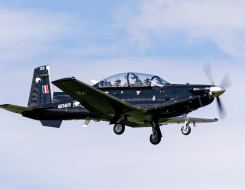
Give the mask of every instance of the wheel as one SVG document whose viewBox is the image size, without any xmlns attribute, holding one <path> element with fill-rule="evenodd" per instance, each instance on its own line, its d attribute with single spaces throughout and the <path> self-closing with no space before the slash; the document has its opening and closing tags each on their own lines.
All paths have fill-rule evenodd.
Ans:
<svg viewBox="0 0 245 190">
<path fill-rule="evenodd" d="M 181 129 L 181 131 L 183 135 L 189 135 L 191 132 L 191 128 L 188 124 L 186 127 L 184 125 Z"/>
<path fill-rule="evenodd" d="M 114 125 L 114 131 L 117 135 L 121 135 L 125 130 L 125 125 L 121 123 L 118 123 Z"/>
<path fill-rule="evenodd" d="M 161 140 L 161 136 L 158 134 L 153 135 L 155 134 L 151 134 L 150 137 L 150 142 L 154 145 L 155 145 L 159 144 Z"/>
</svg>

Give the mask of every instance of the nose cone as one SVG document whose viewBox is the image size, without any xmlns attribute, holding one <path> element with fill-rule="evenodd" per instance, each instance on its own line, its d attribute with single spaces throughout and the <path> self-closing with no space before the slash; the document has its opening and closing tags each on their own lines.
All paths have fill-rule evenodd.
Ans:
<svg viewBox="0 0 245 190">
<path fill-rule="evenodd" d="M 227 90 L 222 87 L 214 86 L 215 87 L 210 87 L 210 95 L 214 98 L 219 96 L 223 94 L 223 93 Z"/>
</svg>

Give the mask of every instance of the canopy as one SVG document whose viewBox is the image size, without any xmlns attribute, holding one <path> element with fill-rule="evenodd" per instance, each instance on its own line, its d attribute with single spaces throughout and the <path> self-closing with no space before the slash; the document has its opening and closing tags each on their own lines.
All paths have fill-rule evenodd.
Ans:
<svg viewBox="0 0 245 190">
<path fill-rule="evenodd" d="M 114 75 L 109 77 L 105 79 L 100 81 L 98 84 L 100 88 L 113 87 L 143 87 L 158 86 L 162 86 L 169 83 L 161 78 L 155 75 L 146 74 L 140 73 L 134 73 L 131 72 L 127 73 L 123 73 Z"/>
</svg>

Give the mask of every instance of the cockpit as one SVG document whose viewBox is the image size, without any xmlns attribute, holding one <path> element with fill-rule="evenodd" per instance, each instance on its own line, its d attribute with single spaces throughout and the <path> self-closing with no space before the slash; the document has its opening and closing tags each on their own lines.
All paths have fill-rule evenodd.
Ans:
<svg viewBox="0 0 245 190">
<path fill-rule="evenodd" d="M 165 84 L 169 84 L 168 82 L 157 76 L 148 74 L 138 73 L 134 73 L 128 72 L 130 73 L 123 73 L 111 76 L 101 81 L 94 86 L 96 86 L 100 88 L 120 87 L 146 87 L 159 86 L 161 87 L 165 85 Z"/>
</svg>

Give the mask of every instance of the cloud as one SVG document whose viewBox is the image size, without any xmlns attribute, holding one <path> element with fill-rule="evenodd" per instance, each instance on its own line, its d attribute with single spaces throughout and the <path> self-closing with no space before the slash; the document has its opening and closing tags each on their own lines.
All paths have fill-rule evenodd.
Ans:
<svg viewBox="0 0 245 190">
<path fill-rule="evenodd" d="M 50 13 L 42 11 L 21 10 L 7 9 L 0 9 L 0 24 L 1 28 L 0 33 L 0 60 L 3 61 L 18 60 L 22 59 L 23 60 L 37 55 L 48 54 L 51 49 L 57 48 L 57 44 L 60 44 L 60 41 L 65 41 L 72 36 L 76 35 L 81 28 L 77 26 L 79 22 L 79 26 L 83 26 L 83 23 L 75 15 L 59 13 Z"/>
<path fill-rule="evenodd" d="M 142 49 L 150 46 L 155 36 L 161 39 L 165 39 L 169 37 L 180 33 L 184 34 L 191 44 L 192 42 L 207 40 L 213 42 L 225 52 L 234 56 L 243 56 L 245 49 L 245 13 L 244 15 L 245 2 L 241 0 L 234 0 L 236 1 L 228 0 L 223 1 L 215 0 L 160 0 L 141 0 L 137 6 L 125 6 L 121 8 L 120 13 L 117 17 L 118 25 L 125 29 L 129 36 L 130 41 L 138 43 Z"/>
<path fill-rule="evenodd" d="M 115 45 L 99 45 L 95 46 L 90 46 L 83 48 L 70 48 L 62 52 L 66 55 L 79 57 L 96 56 L 105 56 L 118 54 L 122 53 L 122 49 Z"/>
</svg>

